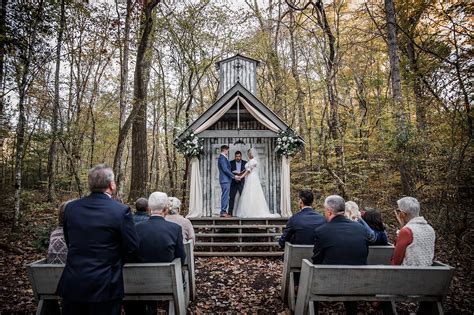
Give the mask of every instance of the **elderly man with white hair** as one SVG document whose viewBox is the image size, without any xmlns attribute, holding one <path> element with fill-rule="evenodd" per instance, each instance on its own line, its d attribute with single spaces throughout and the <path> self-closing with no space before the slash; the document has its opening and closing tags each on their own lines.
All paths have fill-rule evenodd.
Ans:
<svg viewBox="0 0 474 315">
<path fill-rule="evenodd" d="M 410 197 L 405 197 L 397 200 L 398 208 L 395 212 L 396 217 L 402 227 L 398 233 L 393 256 L 391 261 L 393 265 L 422 266 L 431 266 L 434 258 L 435 234 L 434 230 L 423 217 L 419 215 L 420 211 L 420 205 L 417 199 Z"/>
<path fill-rule="evenodd" d="M 164 220 L 169 211 L 169 202 L 167 194 L 160 192 L 153 192 L 148 199 L 148 207 L 150 210 L 150 218 L 147 220 L 136 225 L 136 228 L 139 240 L 139 262 L 146 263 L 172 262 L 176 258 L 180 258 L 183 264 L 186 256 L 184 248 L 181 227 L 177 224 Z M 124 304 L 125 308 L 126 314 L 155 314 L 157 306 L 155 302 L 150 302 L 132 301 Z"/>
<path fill-rule="evenodd" d="M 183 264 L 185 259 L 185 254 L 182 235 L 182 230 L 179 225 L 165 220 L 165 216 L 169 213 L 169 202 L 167 194 L 160 192 L 153 192 L 148 199 L 148 206 L 150 210 L 150 219 L 137 225 L 136 228 L 139 239 L 139 254 L 141 262 L 146 263 L 170 262 L 177 258 L 181 258 Z"/>
<path fill-rule="evenodd" d="M 312 260 L 314 264 L 343 265 L 366 265 L 368 253 L 368 238 L 365 228 L 360 224 L 350 220 L 345 217 L 345 200 L 341 197 L 337 195 L 331 195 L 325 199 L 324 206 L 325 210 L 324 214 L 328 222 L 315 230 L 315 243 Z M 346 314 L 357 314 L 357 304 L 354 302 L 345 302 Z"/>
<path fill-rule="evenodd" d="M 178 198 L 174 197 L 169 197 L 170 208 L 169 213 L 165 218 L 168 221 L 173 222 L 181 226 L 183 235 L 183 241 L 185 242 L 191 240 L 193 241 L 193 244 L 195 244 L 195 234 L 193 226 L 190 220 L 180 215 L 181 202 Z"/>
</svg>

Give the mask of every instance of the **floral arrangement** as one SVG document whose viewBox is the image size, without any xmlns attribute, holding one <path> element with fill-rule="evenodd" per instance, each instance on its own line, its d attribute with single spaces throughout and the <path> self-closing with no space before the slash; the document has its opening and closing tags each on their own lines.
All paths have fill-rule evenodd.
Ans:
<svg viewBox="0 0 474 315">
<path fill-rule="evenodd" d="M 176 140 L 174 144 L 178 151 L 186 157 L 190 158 L 198 156 L 203 152 L 203 140 L 195 135 L 193 131 L 187 131 L 183 136 Z"/>
<path fill-rule="evenodd" d="M 300 150 L 301 150 L 304 144 L 302 140 L 298 137 L 292 129 L 288 128 L 288 129 L 279 133 L 277 140 L 277 145 L 275 151 L 278 155 L 283 156 L 283 155 L 287 157 L 293 156 Z"/>
</svg>

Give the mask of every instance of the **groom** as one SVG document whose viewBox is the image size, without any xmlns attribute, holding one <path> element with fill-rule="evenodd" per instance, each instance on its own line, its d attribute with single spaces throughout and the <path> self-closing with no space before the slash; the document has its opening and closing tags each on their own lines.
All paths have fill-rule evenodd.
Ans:
<svg viewBox="0 0 474 315">
<path fill-rule="evenodd" d="M 226 145 L 221 145 L 221 153 L 218 159 L 219 179 L 220 184 L 222 192 L 221 199 L 221 206 L 220 217 L 232 217 L 227 212 L 228 207 L 229 203 L 229 198 L 231 183 L 233 179 L 240 180 L 240 177 L 232 174 L 231 167 L 230 163 L 227 157 L 229 152 L 229 147 Z"/>
</svg>

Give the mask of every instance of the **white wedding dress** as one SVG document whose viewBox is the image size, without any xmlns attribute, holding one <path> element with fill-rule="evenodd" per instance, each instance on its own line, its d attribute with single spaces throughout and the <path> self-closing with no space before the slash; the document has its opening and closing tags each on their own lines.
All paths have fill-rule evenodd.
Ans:
<svg viewBox="0 0 474 315">
<path fill-rule="evenodd" d="M 280 217 L 280 215 L 270 213 L 267 201 L 266 201 L 259 177 L 259 171 L 257 159 L 253 158 L 247 162 L 245 167 L 250 173 L 246 176 L 243 190 L 239 200 L 237 209 L 236 216 L 242 218 L 257 218 L 276 217 Z"/>
</svg>

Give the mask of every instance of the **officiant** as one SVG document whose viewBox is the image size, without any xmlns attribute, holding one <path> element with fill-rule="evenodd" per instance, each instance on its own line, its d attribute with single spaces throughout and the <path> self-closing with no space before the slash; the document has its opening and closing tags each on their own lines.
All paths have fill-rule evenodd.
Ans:
<svg viewBox="0 0 474 315">
<path fill-rule="evenodd" d="M 234 216 L 233 210 L 234 208 L 235 198 L 238 191 L 241 197 L 243 189 L 245 182 L 245 178 L 242 179 L 238 181 L 234 179 L 232 181 L 230 191 L 229 209 L 228 212 L 230 215 Z M 242 160 L 242 155 L 241 151 L 236 151 L 234 160 L 230 160 L 231 169 L 232 173 L 239 176 L 245 172 L 245 166 L 248 161 Z"/>
</svg>

